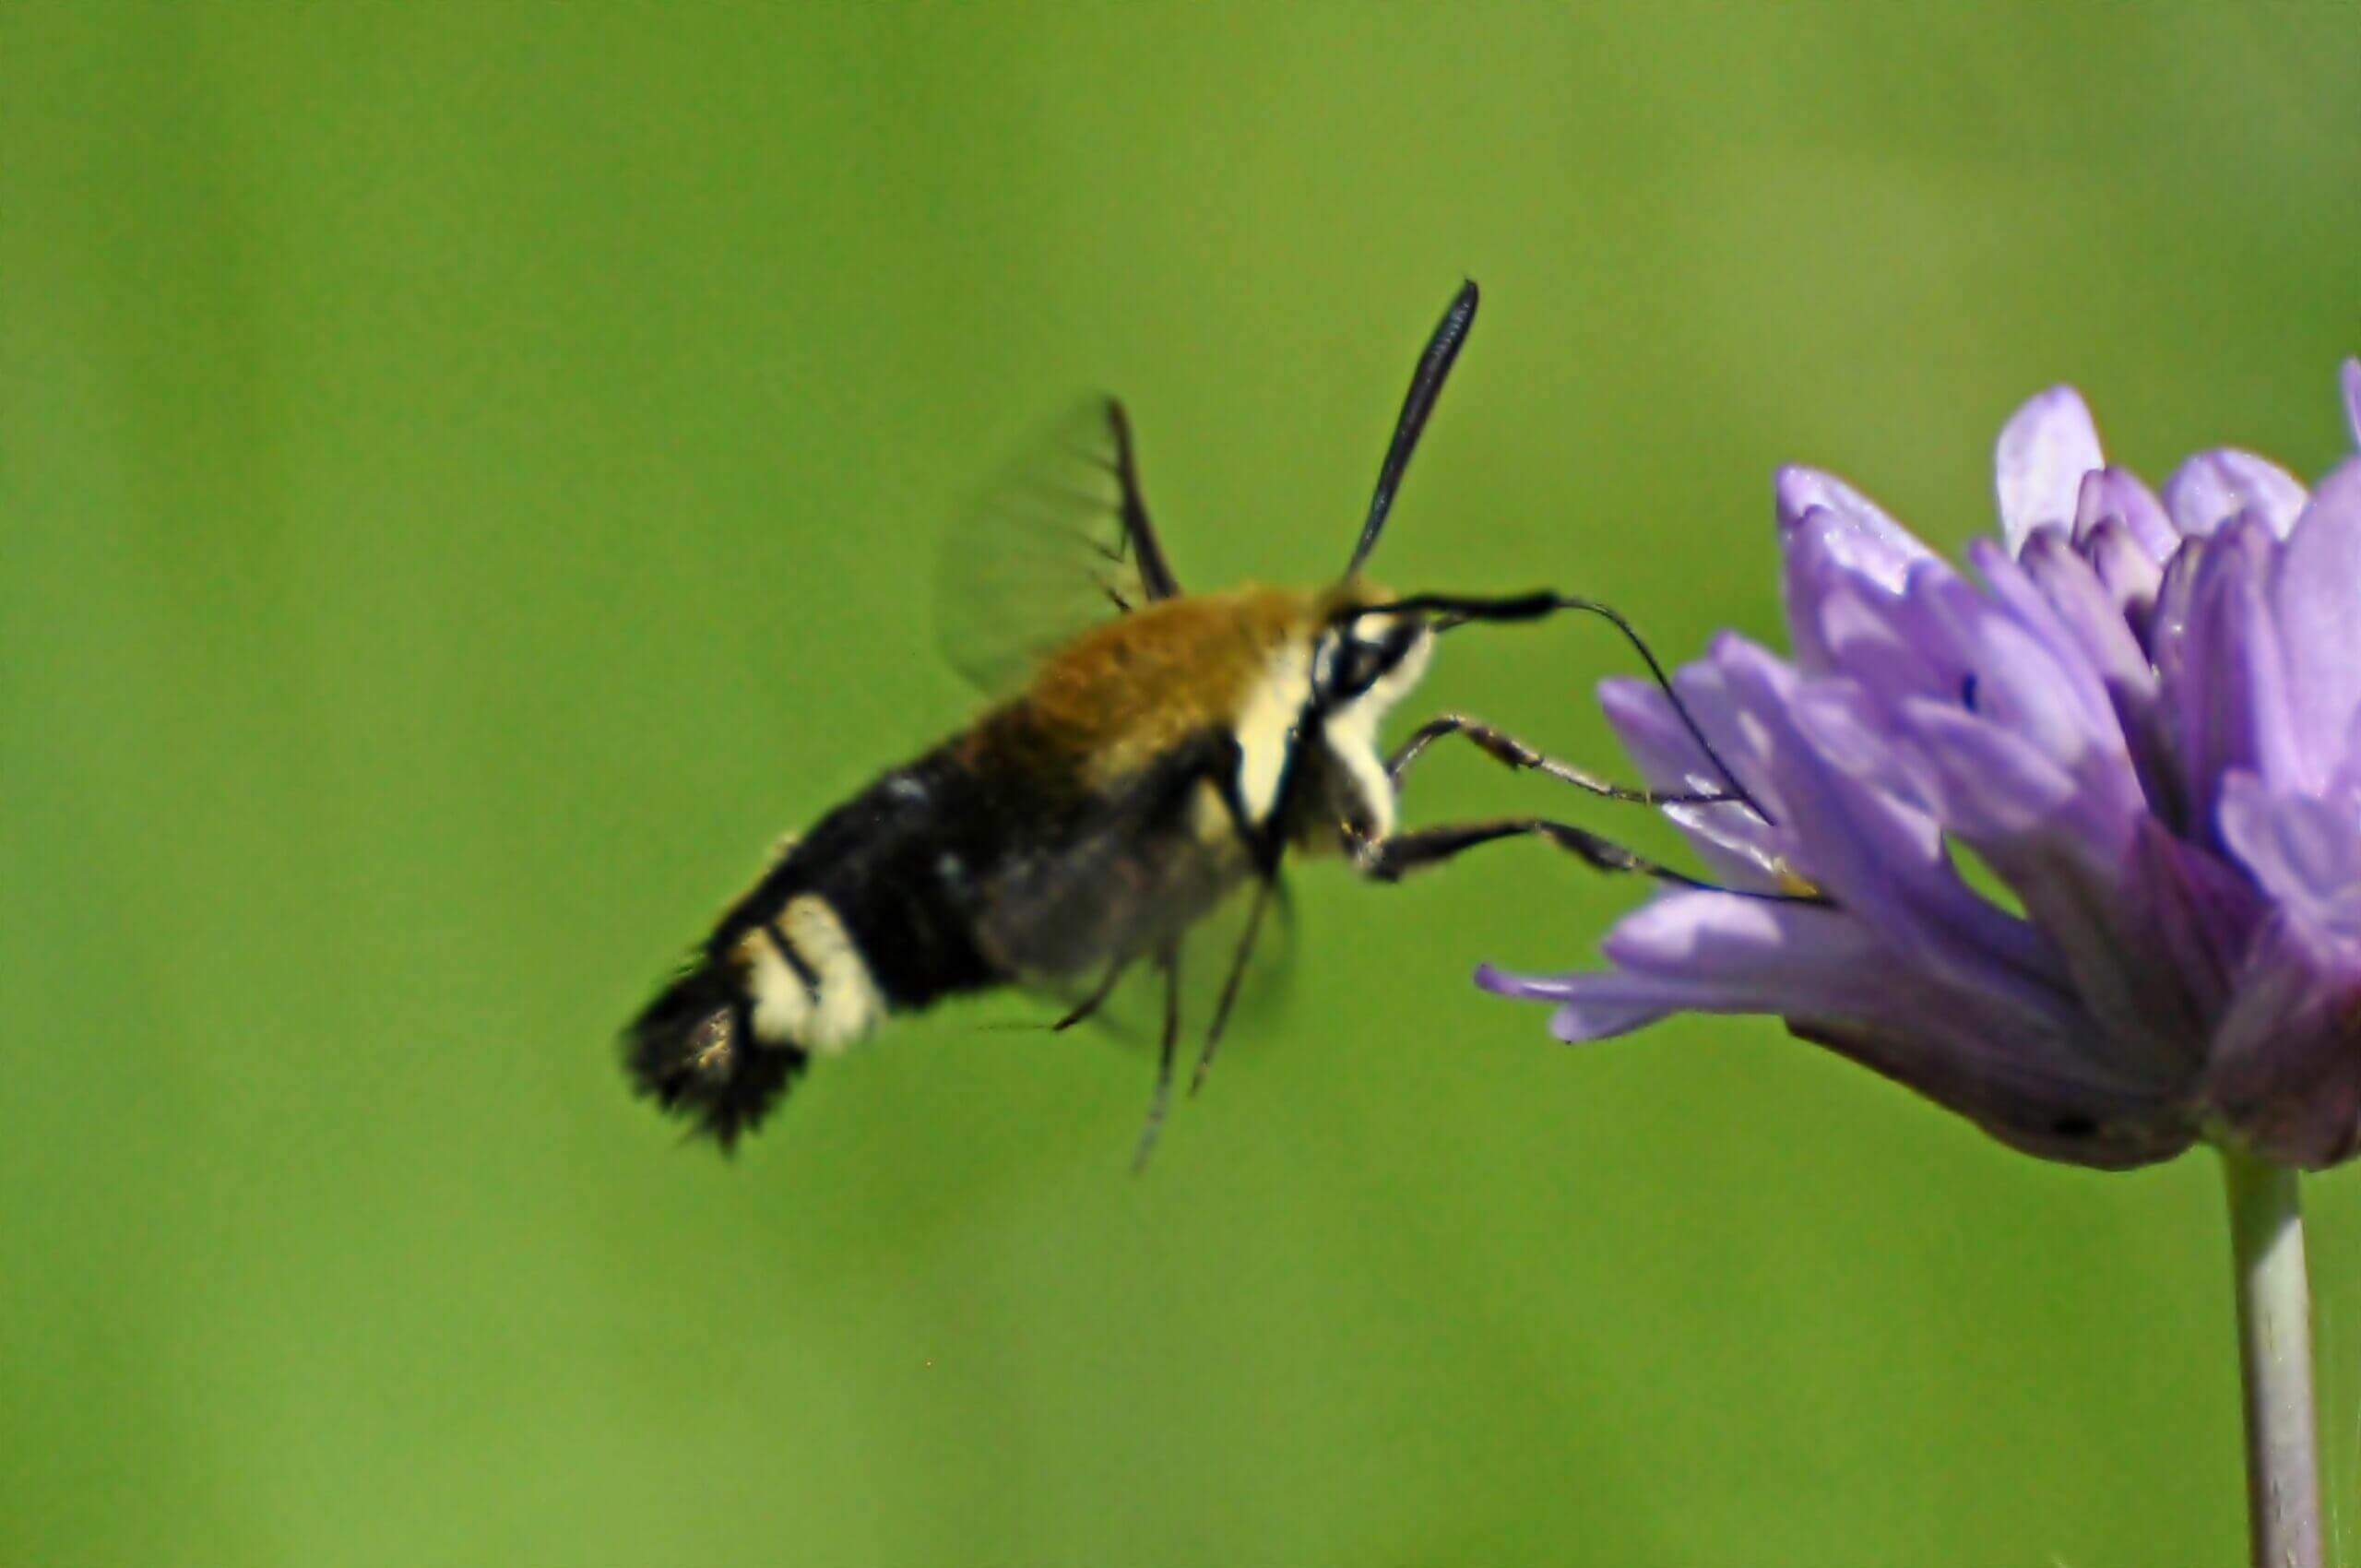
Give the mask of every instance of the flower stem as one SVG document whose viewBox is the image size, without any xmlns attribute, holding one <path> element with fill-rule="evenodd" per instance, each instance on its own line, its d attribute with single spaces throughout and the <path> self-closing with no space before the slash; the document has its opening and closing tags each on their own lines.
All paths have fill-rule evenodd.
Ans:
<svg viewBox="0 0 2361 1568">
<path fill-rule="evenodd" d="M 2324 1568 L 2308 1289 L 2296 1172 L 2225 1147 L 2222 1152 L 2231 1222 L 2244 1393 L 2250 1546 L 2254 1568 Z"/>
</svg>

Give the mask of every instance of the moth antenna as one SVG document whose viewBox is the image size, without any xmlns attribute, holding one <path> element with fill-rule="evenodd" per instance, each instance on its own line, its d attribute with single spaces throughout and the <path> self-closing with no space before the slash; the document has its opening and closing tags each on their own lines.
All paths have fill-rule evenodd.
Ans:
<svg viewBox="0 0 2361 1568">
<path fill-rule="evenodd" d="M 1642 659 L 1653 683 L 1663 693 L 1687 733 L 1728 789 L 1728 798 L 1746 806 L 1767 825 L 1777 821 L 1742 784 L 1704 733 L 1645 639 L 1621 612 L 1601 600 L 1543 590 L 1523 595 L 1487 599 L 1441 594 L 1416 595 L 1375 607 L 1349 609 L 1343 615 L 1347 619 L 1369 613 L 1425 613 L 1434 615 L 1437 633 L 1472 623 L 1516 623 L 1538 620 L 1560 611 L 1573 611 L 1597 616 L 1611 624 Z"/>
<path fill-rule="evenodd" d="M 1378 478 L 1367 518 L 1344 576 L 1356 576 L 1382 536 L 1397 489 L 1444 383 L 1472 326 L 1480 299 L 1476 282 L 1465 280 L 1429 339 L 1416 368 Z"/>
</svg>

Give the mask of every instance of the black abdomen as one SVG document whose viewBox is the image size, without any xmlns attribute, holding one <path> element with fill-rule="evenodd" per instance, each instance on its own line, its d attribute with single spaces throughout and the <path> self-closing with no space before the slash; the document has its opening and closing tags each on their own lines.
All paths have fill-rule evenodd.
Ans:
<svg viewBox="0 0 2361 1568">
<path fill-rule="evenodd" d="M 993 786 L 945 746 L 886 775 L 821 819 L 722 918 L 692 963 L 637 1018 L 625 1037 L 627 1068 L 638 1087 L 727 1146 L 763 1119 L 815 1055 L 841 1051 L 893 1012 L 915 1011 L 948 995 L 989 988 L 1010 980 L 978 940 L 985 891 L 1006 861 L 1040 840 L 1046 816 L 1038 797 Z"/>
<path fill-rule="evenodd" d="M 836 914 L 886 1004 L 895 1011 L 917 1010 L 946 995 L 988 987 L 1008 980 L 986 958 L 976 939 L 981 895 L 1000 859 L 1024 839 L 1032 812 L 969 768 L 946 745 L 884 777 L 823 818 L 723 920 L 707 946 L 709 954 L 723 952 L 801 897 L 816 896 Z"/>
</svg>

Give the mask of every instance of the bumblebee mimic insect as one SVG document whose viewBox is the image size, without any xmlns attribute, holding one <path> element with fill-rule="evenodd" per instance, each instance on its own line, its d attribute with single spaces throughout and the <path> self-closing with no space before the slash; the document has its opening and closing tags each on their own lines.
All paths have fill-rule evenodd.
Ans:
<svg viewBox="0 0 2361 1568">
<path fill-rule="evenodd" d="M 1730 796 L 1655 796 L 1610 785 L 1460 714 L 1432 719 L 1389 759 L 1379 752 L 1379 725 L 1424 674 L 1440 633 L 1473 621 L 1531 621 L 1567 608 L 1604 614 L 1638 646 L 1619 616 L 1594 601 L 1545 592 L 1496 599 L 1393 594 L 1360 576 L 1478 303 L 1472 281 L 1459 289 L 1419 358 L 1356 545 L 1340 580 L 1311 592 L 1254 587 L 1200 596 L 1182 593 L 1143 502 L 1129 422 L 1116 401 L 1090 404 L 1080 431 L 978 510 L 1008 547 L 953 570 L 997 570 L 1002 578 L 948 597 L 956 618 L 1015 596 L 1014 583 L 1069 592 L 1069 612 L 1004 637 L 967 636 L 951 648 L 965 671 L 989 685 L 1021 683 L 968 729 L 876 781 L 789 843 L 625 1032 L 626 1066 L 637 1088 L 727 1146 L 760 1123 L 815 1056 L 839 1053 L 886 1018 L 959 994 L 1021 983 L 1079 997 L 1057 1028 L 1093 1016 L 1124 973 L 1145 964 L 1160 979 L 1163 1000 L 1157 1082 L 1137 1157 L 1145 1161 L 1165 1114 L 1181 1028 L 1181 952 L 1206 915 L 1235 892 L 1248 902 L 1194 1070 L 1201 1084 L 1223 1034 L 1287 852 L 1337 852 L 1360 875 L 1384 883 L 1489 840 L 1536 835 L 1600 866 L 1682 879 L 1584 830 L 1537 816 L 1401 830 L 1396 792 L 1431 742 L 1457 733 L 1512 768 L 1535 768 L 1596 794 L 1663 802 Z"/>
</svg>

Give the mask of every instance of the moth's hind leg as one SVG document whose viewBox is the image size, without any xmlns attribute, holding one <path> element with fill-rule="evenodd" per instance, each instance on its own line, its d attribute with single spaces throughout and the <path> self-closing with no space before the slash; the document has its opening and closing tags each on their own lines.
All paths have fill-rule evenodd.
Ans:
<svg viewBox="0 0 2361 1568">
<path fill-rule="evenodd" d="M 1157 1078 L 1149 1107 L 1135 1150 L 1132 1169 L 1135 1174 L 1145 1170 L 1157 1143 L 1169 1110 L 1181 1020 L 1180 962 L 1180 946 L 1178 939 L 1169 939 L 1159 947 L 1155 964 L 1164 984 L 1164 1004 Z"/>
<path fill-rule="evenodd" d="M 1463 713 L 1447 712 L 1423 724 L 1386 763 L 1388 779 L 1398 793 L 1412 767 L 1435 742 L 1455 734 L 1463 737 L 1488 756 L 1514 771 L 1533 770 L 1595 795 L 1620 801 L 1657 805 L 1720 802 L 1737 798 L 1726 792 L 1698 791 L 1658 792 L 1617 784 L 1580 767 L 1549 755 L 1488 723 Z"/>
<path fill-rule="evenodd" d="M 1129 962 L 1119 957 L 1109 964 L 1101 979 L 1093 990 L 1063 1015 L 1047 1027 L 1053 1032 L 1065 1032 L 1095 1016 L 1103 1007 L 1129 968 Z"/>
</svg>

